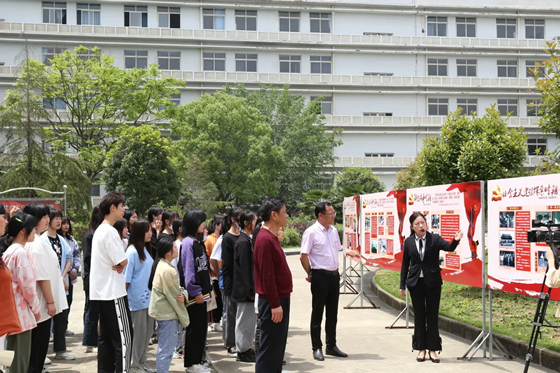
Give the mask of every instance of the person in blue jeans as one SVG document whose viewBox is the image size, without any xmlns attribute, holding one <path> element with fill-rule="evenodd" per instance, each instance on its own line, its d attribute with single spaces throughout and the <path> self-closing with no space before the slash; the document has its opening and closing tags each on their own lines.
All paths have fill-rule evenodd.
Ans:
<svg viewBox="0 0 560 373">
<path fill-rule="evenodd" d="M 148 285 L 151 291 L 151 296 L 149 306 L 149 315 L 158 321 L 158 346 L 156 368 L 158 373 L 168 373 L 177 339 L 178 327 L 179 322 L 184 329 L 190 324 L 189 316 L 185 304 L 187 298 L 184 289 L 180 288 L 178 274 L 171 262 L 178 257 L 178 249 L 173 236 L 164 236 L 157 240 L 157 255 L 153 265 Z"/>
</svg>

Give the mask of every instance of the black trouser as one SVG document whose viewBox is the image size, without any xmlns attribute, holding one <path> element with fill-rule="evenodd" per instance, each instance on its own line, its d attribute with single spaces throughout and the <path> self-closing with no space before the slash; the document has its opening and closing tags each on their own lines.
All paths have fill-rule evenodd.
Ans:
<svg viewBox="0 0 560 373">
<path fill-rule="evenodd" d="M 187 309 L 189 315 L 190 321 L 186 331 L 184 353 L 184 367 L 189 367 L 196 364 L 201 364 L 205 355 L 207 328 L 207 306 L 205 302 L 201 304 L 191 304 Z"/>
<path fill-rule="evenodd" d="M 70 312 L 71 305 L 73 301 L 73 285 L 70 280 L 67 298 L 68 308 L 68 312 Z"/>
<path fill-rule="evenodd" d="M 31 350 L 31 354 L 28 372 L 31 373 L 41 373 L 44 365 L 45 359 L 47 355 L 50 336 L 52 319 L 50 318 L 36 325 L 38 326 L 32 330 Z"/>
<path fill-rule="evenodd" d="M 125 296 L 114 300 L 104 301 L 97 301 L 99 308 L 100 331 L 98 347 L 98 373 L 130 372 L 130 368 L 132 348 L 133 334 L 131 318 L 127 297 Z"/>
<path fill-rule="evenodd" d="M 98 301 L 93 301 L 89 299 L 89 292 L 85 292 L 84 322 L 83 343 L 82 341 L 83 346 L 90 347 L 97 347 L 98 343 L 98 332 L 99 308 Z"/>
<path fill-rule="evenodd" d="M 324 309 L 326 309 L 326 321 L 325 325 L 326 337 L 326 342 L 327 348 L 332 348 L 336 346 L 336 331 L 338 311 L 339 295 L 339 288 L 340 276 L 338 272 L 329 272 L 318 270 L 312 270 L 311 281 L 312 303 L 311 326 L 310 324 L 312 346 L 313 350 L 322 348 L 321 333 L 321 327 Z"/>
<path fill-rule="evenodd" d="M 53 321 L 53 350 L 55 353 L 64 352 L 66 351 L 66 338 L 65 333 L 67 329 L 68 325 L 68 320 L 69 310 L 67 309 L 55 315 L 52 319 Z"/>
<path fill-rule="evenodd" d="M 272 316 L 271 307 L 267 299 L 259 298 L 258 310 L 261 321 L 260 338 L 260 343 L 256 358 L 255 373 L 281 373 L 286 346 L 289 326 L 290 306 L 290 298 L 280 298 L 280 304 L 283 310 L 283 317 L 280 323 L 273 323 Z"/>
<path fill-rule="evenodd" d="M 219 281 L 217 280 L 213 280 L 213 286 L 215 294 L 217 306 L 217 308 L 211 312 L 213 312 L 213 322 L 219 324 L 221 320 L 223 311 L 223 303 L 221 293 L 219 286 Z"/>
<path fill-rule="evenodd" d="M 410 293 L 413 306 L 414 316 L 414 325 L 413 350 L 420 350 L 441 351 L 442 347 L 438 327 L 438 317 L 441 292 L 441 285 L 430 287 L 426 287 L 425 282 L 423 278 L 419 278 L 417 284 L 412 287 L 407 287 Z"/>
</svg>

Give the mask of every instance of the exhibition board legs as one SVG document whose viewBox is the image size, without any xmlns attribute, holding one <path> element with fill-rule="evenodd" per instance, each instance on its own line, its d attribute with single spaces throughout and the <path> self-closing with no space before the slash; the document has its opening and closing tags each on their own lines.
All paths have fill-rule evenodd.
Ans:
<svg viewBox="0 0 560 373">
<path fill-rule="evenodd" d="M 359 293 L 351 279 L 354 277 L 359 277 L 359 273 L 355 269 L 351 264 L 347 267 L 347 259 L 346 255 L 343 255 L 343 266 L 342 277 L 340 285 L 341 290 L 339 294 L 357 294 Z M 354 276 L 353 273 L 354 273 L 358 276 Z"/>
<path fill-rule="evenodd" d="M 407 288 L 406 291 L 406 302 L 405 307 L 399 314 L 390 326 L 387 326 L 384 328 L 389 329 L 408 329 L 412 327 L 409 324 L 409 314 L 410 316 L 409 307 L 409 293 Z M 394 326 L 397 322 L 404 314 L 405 316 L 405 326 Z"/>
<path fill-rule="evenodd" d="M 347 309 L 372 309 L 370 308 L 376 309 L 381 308 L 375 305 L 375 304 L 367 294 L 365 294 L 363 281 L 364 267 L 363 263 L 359 263 L 360 267 L 360 284 L 359 291 L 356 297 L 344 308 Z M 352 306 L 359 298 L 360 302 L 360 306 Z M 370 305 L 364 306 L 364 299 Z"/>
</svg>

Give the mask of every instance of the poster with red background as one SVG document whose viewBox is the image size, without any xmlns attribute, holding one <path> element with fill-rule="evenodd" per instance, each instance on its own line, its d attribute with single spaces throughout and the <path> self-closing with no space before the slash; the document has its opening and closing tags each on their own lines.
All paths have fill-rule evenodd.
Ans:
<svg viewBox="0 0 560 373">
<path fill-rule="evenodd" d="M 39 200 L 17 199 L 12 200 L 8 199 L 0 200 L 0 201 L 5 207 L 7 211 L 10 211 L 12 207 L 22 208 L 32 202 L 42 203 L 50 207 L 53 207 L 61 211 L 62 211 L 61 206 L 61 200 Z"/>
<path fill-rule="evenodd" d="M 343 246 L 345 255 L 355 261 L 360 262 L 361 260 L 361 247 L 359 237 L 360 223 L 359 219 L 360 215 L 360 196 L 344 197 L 343 204 Z"/>
</svg>

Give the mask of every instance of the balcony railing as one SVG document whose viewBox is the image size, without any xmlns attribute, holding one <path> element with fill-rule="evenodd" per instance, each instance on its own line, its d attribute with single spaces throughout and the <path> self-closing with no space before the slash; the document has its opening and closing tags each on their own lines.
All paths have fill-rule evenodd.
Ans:
<svg viewBox="0 0 560 373">
<path fill-rule="evenodd" d="M 400 168 L 409 166 L 413 161 L 415 157 L 396 156 L 398 157 L 335 157 L 334 167 L 338 168 L 345 167 L 358 167 L 381 168 Z M 535 167 L 543 161 L 544 157 L 536 156 L 528 156 L 524 164 L 525 167 Z"/>
<path fill-rule="evenodd" d="M 371 127 L 380 126 L 403 127 L 440 127 L 445 123 L 447 116 L 406 117 L 392 116 L 382 116 L 374 117 L 368 116 L 348 116 L 326 115 L 324 123 L 329 126 L 366 126 Z M 506 120 L 510 127 L 514 127 L 537 128 L 540 118 L 538 117 L 511 117 Z"/>
<path fill-rule="evenodd" d="M 511 48 L 537 50 L 541 53 L 546 47 L 546 41 L 533 39 L 477 38 L 425 37 L 397 36 L 353 35 L 345 35 L 318 33 L 261 32 L 255 31 L 198 30 L 107 26 L 61 25 L 57 24 L 0 22 L 0 32 L 26 33 L 92 36 L 117 36 L 137 38 L 154 38 L 159 40 L 163 38 L 176 39 L 211 40 L 274 43 L 282 42 L 308 44 L 353 45 L 384 45 L 402 48 L 423 47 L 436 47 L 447 48 L 470 47 L 495 50 L 497 48 Z"/>
</svg>

